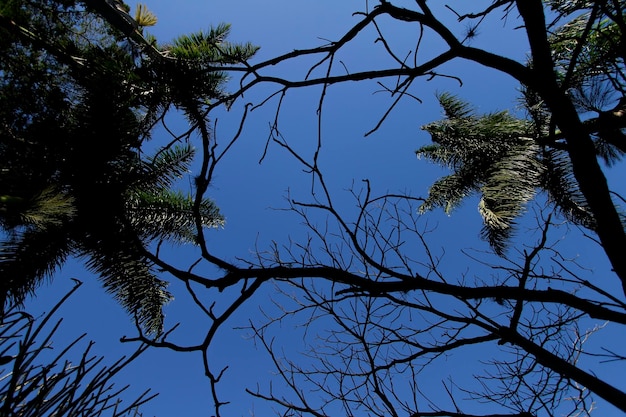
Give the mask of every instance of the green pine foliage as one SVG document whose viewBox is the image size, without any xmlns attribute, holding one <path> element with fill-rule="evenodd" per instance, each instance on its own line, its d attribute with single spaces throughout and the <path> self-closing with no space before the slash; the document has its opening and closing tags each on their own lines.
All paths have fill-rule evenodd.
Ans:
<svg viewBox="0 0 626 417">
<path fill-rule="evenodd" d="M 230 25 L 222 24 L 205 31 L 201 31 L 181 36 L 162 46 L 162 55 L 169 59 L 163 59 L 151 60 L 146 69 L 151 71 L 156 82 L 152 90 L 161 94 L 160 101 L 169 101 L 177 104 L 189 118 L 191 123 L 198 123 L 197 115 L 202 107 L 224 97 L 223 87 L 228 79 L 226 73 L 219 68 L 225 65 L 242 62 L 255 54 L 258 48 L 248 43 L 244 44 L 235 44 L 225 41 L 230 31 Z"/>
<path fill-rule="evenodd" d="M 476 116 L 468 104 L 449 94 L 441 94 L 438 98 L 446 116 L 444 120 L 426 125 L 422 128 L 430 133 L 434 144 L 423 147 L 416 151 L 417 156 L 450 168 L 454 173 L 437 181 L 431 186 L 428 197 L 420 208 L 421 213 L 441 206 L 448 214 L 467 197 L 476 193 L 480 194 L 479 210 L 484 222 L 483 235 L 497 252 L 501 253 L 510 237 L 517 217 L 521 214 L 526 203 L 534 197 L 536 185 L 540 182 L 544 169 L 538 158 L 540 149 L 533 140 L 533 128 L 528 122 L 517 119 L 505 112 Z"/>
<path fill-rule="evenodd" d="M 433 143 L 417 149 L 417 156 L 450 169 L 451 173 L 435 182 L 430 188 L 428 197 L 420 208 L 422 212 L 442 207 L 448 214 L 470 195 L 478 195 L 480 199 L 478 208 L 483 220 L 483 236 L 497 253 L 503 254 L 515 229 L 516 221 L 523 213 L 527 204 L 542 192 L 565 218 L 573 223 L 594 230 L 595 221 L 577 184 L 567 150 L 567 140 L 552 123 L 550 112 L 535 92 L 523 87 L 521 101 L 529 116 L 528 120 L 517 118 L 506 112 L 476 115 L 471 105 L 450 94 L 440 94 L 438 98 L 444 113 L 444 119 L 422 127 L 431 135 Z M 554 64 L 561 86 L 574 100 L 595 145 L 597 156 L 610 166 L 621 160 L 626 148 L 626 74 L 624 64 L 626 57 L 622 30 L 617 26 L 626 9 L 624 1 L 604 3 L 554 0 L 549 2 L 557 18 L 549 39 L 551 44 Z M 578 14 L 565 25 L 558 27 L 558 16 L 569 16 L 573 13 Z"/>
<path fill-rule="evenodd" d="M 99 276 L 106 291 L 112 294 L 146 331 L 157 334 L 163 327 L 163 307 L 171 298 L 165 281 L 158 277 L 146 250 L 152 242 L 197 243 L 198 227 L 221 227 L 225 222 L 215 203 L 207 199 L 197 200 L 191 193 L 177 190 L 178 180 L 187 174 L 194 156 L 193 147 L 184 142 L 155 149 L 153 156 L 146 156 L 141 146 L 149 139 L 155 122 L 171 108 L 181 109 L 192 116 L 191 127 L 196 128 L 204 105 L 222 97 L 226 75 L 219 67 L 250 57 L 257 49 L 248 44 L 236 45 L 226 42 L 229 25 L 221 25 L 208 31 L 178 38 L 169 46 L 160 44 L 143 30 L 156 23 L 156 17 L 142 4 L 135 13 L 136 22 L 125 12 L 108 6 L 108 2 L 86 1 L 86 9 L 79 1 L 24 1 L 0 0 L 0 212 L 0 225 L 4 233 L 0 248 L 0 302 L 5 305 L 23 302 L 70 257 L 77 257 Z M 136 28 L 129 32 L 128 24 Z"/>
<path fill-rule="evenodd" d="M 593 229 L 593 219 L 586 208 L 584 200 L 573 177 L 571 165 L 565 151 L 556 149 L 548 149 L 539 145 L 540 141 L 536 128 L 530 121 L 518 119 L 505 112 L 500 112 L 477 116 L 467 103 L 450 94 L 445 93 L 438 96 L 446 118 L 422 127 L 431 135 L 433 143 L 416 150 L 418 158 L 426 159 L 450 169 L 452 173 L 436 181 L 429 189 L 429 195 L 420 208 L 421 213 L 437 208 L 443 208 L 447 214 L 460 205 L 465 198 L 471 195 L 480 195 L 478 210 L 483 220 L 483 236 L 497 253 L 502 254 L 515 230 L 516 220 L 523 213 L 528 202 L 534 199 L 539 191 L 544 193 L 569 220 Z"/>
</svg>

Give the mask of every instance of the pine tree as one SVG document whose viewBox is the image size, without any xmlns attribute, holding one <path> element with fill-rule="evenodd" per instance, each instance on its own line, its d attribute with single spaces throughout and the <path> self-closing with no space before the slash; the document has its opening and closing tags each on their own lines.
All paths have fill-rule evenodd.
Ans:
<svg viewBox="0 0 626 417">
<path fill-rule="evenodd" d="M 437 96 L 446 118 L 423 127 L 431 136 L 433 143 L 416 150 L 417 156 L 451 169 L 453 173 L 438 180 L 431 186 L 428 197 L 419 210 L 423 212 L 439 207 L 449 212 L 456 207 L 467 197 L 474 194 L 480 195 L 479 210 L 483 220 L 483 236 L 497 253 L 503 254 L 515 228 L 516 219 L 523 213 L 527 203 L 541 193 L 571 222 L 593 230 L 595 226 L 595 220 L 575 179 L 565 137 L 553 126 L 550 113 L 535 91 L 522 87 L 522 104 L 528 115 L 527 119 L 517 118 L 504 111 L 478 116 L 469 104 L 446 92 Z M 610 165 L 618 161 L 626 150 L 626 73 L 624 67 L 624 43 L 617 23 L 623 15 L 623 10 L 613 9 L 601 2 L 582 2 L 554 1 L 550 3 L 556 13 L 582 12 L 567 24 L 555 29 L 550 38 L 554 64 L 563 90 L 568 91 L 576 104 L 580 114 L 596 113 L 596 117 L 589 117 L 584 124 L 595 144 L 597 156 Z"/>
<path fill-rule="evenodd" d="M 150 139 L 154 122 L 172 107 L 181 109 L 191 116 L 190 124 L 194 127 L 207 122 L 201 117 L 204 105 L 222 97 L 226 75 L 215 68 L 250 57 L 257 49 L 249 45 L 238 46 L 224 42 L 230 27 L 222 25 L 208 31 L 181 37 L 168 46 L 159 46 L 156 39 L 144 33 L 144 27 L 156 24 L 156 17 L 142 4 L 130 18 L 129 8 L 106 1 L 86 1 L 87 9 L 75 1 L 0 1 L 0 206 L 0 223 L 7 237 L 0 245 L 0 294 L 3 304 L 21 302 L 70 257 L 84 259 L 86 265 L 100 276 L 104 286 L 148 332 L 158 333 L 163 325 L 162 307 L 171 297 L 166 289 L 167 283 L 157 276 L 146 250 L 152 241 L 169 240 L 197 243 L 197 218 L 205 228 L 223 225 L 223 219 L 213 201 L 203 200 L 198 207 L 191 195 L 175 190 L 176 180 L 186 173 L 193 156 L 193 148 L 187 143 L 156 150 L 151 158 L 143 156 L 142 145 Z"/>
<path fill-rule="evenodd" d="M 593 227 L 593 219 L 589 213 L 573 178 L 570 164 L 564 151 L 556 149 L 547 149 L 539 145 L 540 139 L 532 122 L 515 118 L 507 112 L 499 112 L 480 116 L 475 115 L 469 104 L 449 94 L 440 94 L 439 100 L 446 116 L 444 120 L 432 123 L 423 127 L 431 136 L 434 144 L 425 146 L 416 151 L 417 156 L 450 168 L 453 173 L 438 180 L 430 187 L 429 195 L 420 208 L 421 213 L 441 206 L 448 214 L 467 197 L 476 193 L 480 195 L 479 209 L 484 225 L 482 234 L 498 254 L 502 254 L 514 230 L 515 220 L 522 214 L 526 204 L 533 199 L 539 191 L 544 191 L 550 200 L 555 203 L 570 220 L 588 227 Z"/>
</svg>

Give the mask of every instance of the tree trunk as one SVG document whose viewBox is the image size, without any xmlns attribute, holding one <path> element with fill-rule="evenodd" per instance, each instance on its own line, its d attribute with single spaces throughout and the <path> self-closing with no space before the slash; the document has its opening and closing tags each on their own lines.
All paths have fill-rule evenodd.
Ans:
<svg viewBox="0 0 626 417">
<path fill-rule="evenodd" d="M 598 162 L 594 145 L 572 102 L 558 84 L 548 41 L 544 13 L 544 6 L 542 0 L 516 0 L 517 7 L 525 23 L 532 54 L 532 61 L 534 77 L 527 82 L 529 87 L 539 93 L 551 112 L 554 121 L 566 139 L 575 177 L 593 215 L 596 221 L 596 232 L 614 270 L 621 282 L 626 295 L 626 235 L 619 215 L 612 199 L 606 178 Z"/>
</svg>

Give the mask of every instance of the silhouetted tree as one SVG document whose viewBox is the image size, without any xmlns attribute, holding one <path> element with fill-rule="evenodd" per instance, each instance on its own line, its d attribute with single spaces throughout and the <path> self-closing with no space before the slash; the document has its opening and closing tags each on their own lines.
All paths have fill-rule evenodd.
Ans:
<svg viewBox="0 0 626 417">
<path fill-rule="evenodd" d="M 547 192 L 548 197 L 569 220 L 592 230 L 596 229 L 596 219 L 585 198 L 575 177 L 567 139 L 556 126 L 552 113 L 544 98 L 529 86 L 523 86 L 522 103 L 530 119 L 522 120 L 501 112 L 478 117 L 471 112 L 467 104 L 445 93 L 439 97 L 447 119 L 423 127 L 431 134 L 434 144 L 419 149 L 417 155 L 453 168 L 455 173 L 438 181 L 431 189 L 431 193 L 422 210 L 444 205 L 447 211 L 473 192 L 481 193 L 480 209 L 485 225 L 485 235 L 497 251 L 502 251 L 511 232 L 514 221 L 523 212 L 525 204 L 540 190 Z M 620 161 L 626 146 L 623 130 L 626 126 L 626 73 L 624 69 L 624 46 L 622 30 L 624 25 L 623 6 L 620 2 L 594 2 L 582 3 L 559 1 L 549 3 L 558 19 L 577 13 L 567 22 L 551 29 L 547 40 L 554 65 L 554 75 L 560 90 L 567 93 L 579 114 L 584 115 L 583 126 L 594 146 L 596 154 L 610 166 Z"/>
<path fill-rule="evenodd" d="M 166 240 L 198 242 L 198 229 L 223 225 L 223 219 L 213 202 L 205 198 L 196 199 L 173 189 L 176 180 L 186 173 L 194 154 L 192 146 L 180 137 L 148 157 L 142 155 L 141 146 L 150 139 L 155 125 L 172 106 L 188 112 L 191 132 L 199 128 L 206 137 L 204 107 L 212 100 L 221 98 L 225 75 L 216 68 L 224 63 L 241 61 L 254 53 L 255 47 L 231 45 L 224 41 L 230 27 L 222 25 L 206 32 L 179 37 L 166 47 L 158 45 L 142 28 L 156 24 L 156 17 L 144 6 L 139 6 L 133 19 L 124 5 L 105 1 L 26 1 L 7 0 L 0 3 L 0 31 L 2 35 L 0 54 L 0 109 L 2 169 L 0 175 L 0 222 L 7 236 L 0 249 L 0 294 L 3 304 L 21 301 L 70 256 L 84 257 L 89 267 L 100 275 L 105 288 L 153 334 L 162 330 L 162 307 L 170 298 L 165 281 L 157 277 L 145 249 L 151 242 Z"/>
<path fill-rule="evenodd" d="M 154 342 L 142 335 L 128 339 L 180 351 L 203 351 L 205 370 L 212 384 L 217 416 L 226 403 L 216 393 L 223 371 L 216 371 L 208 352 L 218 329 L 240 308 L 270 283 L 276 286 L 276 305 L 262 304 L 263 318 L 252 318 L 249 327 L 278 371 L 274 383 L 247 389 L 252 395 L 272 402 L 282 415 L 477 416 L 585 415 L 592 411 L 595 396 L 626 412 L 626 392 L 598 366 L 605 360 L 621 364 L 626 354 L 610 349 L 584 352 L 582 343 L 606 322 L 617 333 L 626 322 L 626 303 L 615 291 L 615 282 L 626 288 L 626 237 L 618 204 L 623 199 L 609 188 L 602 161 L 618 166 L 622 150 L 625 5 L 622 1 L 579 1 L 503 0 L 477 3 L 455 2 L 445 5 L 418 0 L 410 4 L 381 1 L 356 14 L 359 19 L 343 36 L 320 47 L 296 50 L 263 62 L 224 68 L 241 74 L 240 89 L 220 100 L 229 104 L 260 84 L 274 86 L 279 104 L 268 142 L 287 150 L 313 178 L 310 199 L 289 198 L 291 211 L 299 215 L 309 235 L 260 250 L 253 259 L 228 261 L 216 256 L 209 243 L 201 242 L 203 260 L 193 264 L 217 266 L 224 274 L 206 276 L 155 256 L 155 263 L 186 284 L 200 310 L 212 323 L 197 344 L 177 344 L 174 335 Z M 507 75 L 520 83 L 527 118 L 503 112 L 477 116 L 470 105 L 451 95 L 439 95 L 447 118 L 425 126 L 436 142 L 418 153 L 453 169 L 454 173 L 436 183 L 428 198 L 399 194 L 375 194 L 368 181 L 352 190 L 356 208 L 344 211 L 318 161 L 325 149 L 320 138 L 310 157 L 281 137 L 279 113 L 291 90 L 322 85 L 317 116 L 321 127 L 327 93 L 335 84 L 375 79 L 394 100 L 372 131 L 376 131 L 402 99 L 416 97 L 412 90 L 418 79 L 462 80 L 463 74 L 451 74 L 445 64 L 455 60 L 469 61 Z M 486 236 L 497 253 L 470 253 L 462 271 L 454 269 L 428 245 L 427 208 L 439 206 L 451 208 L 472 192 L 480 193 Z M 608 277 L 590 276 L 589 271 L 568 256 L 553 233 L 584 241 L 577 228 L 564 232 L 562 226 L 581 225 L 595 234 L 613 269 Z M 475 46 L 485 22 L 500 18 L 506 28 L 525 31 L 530 58 L 518 60 Z M 383 56 L 371 56 L 376 68 L 350 72 L 348 47 L 372 31 Z M 440 368 L 453 360 L 464 365 L 475 359 L 477 378 L 464 381 L 461 369 L 440 386 L 449 398 L 447 405 L 431 399 Z M 310 329 L 301 334 L 310 351 L 298 356 L 281 344 L 281 334 L 287 326 Z M 414 31 L 417 50 L 394 49 L 393 35 L 385 35 L 393 25 L 408 25 Z M 222 154 L 207 152 L 201 178 L 209 182 Z M 271 72 L 282 64 L 302 63 L 307 66 L 306 76 Z M 511 226 L 526 212 L 535 212 L 533 223 L 525 216 L 523 237 L 510 235 Z M 544 191 L 550 204 L 534 197 Z"/>
<path fill-rule="evenodd" d="M 102 91 L 82 77 L 80 87 L 101 95 L 83 106 L 89 110 L 97 104 L 137 129 L 114 133 L 115 138 L 140 139 L 129 147 L 135 151 L 170 105 L 182 110 L 201 142 L 201 162 L 194 178 L 192 232 L 201 256 L 190 265 L 181 265 L 148 243 L 162 238 L 144 224 L 131 225 L 142 180 L 112 183 L 121 193 L 110 192 L 120 211 L 111 210 L 111 230 L 132 231 L 149 265 L 183 282 L 199 310 L 210 323 L 198 342 L 178 342 L 173 332 L 156 339 L 139 327 L 137 336 L 124 339 L 183 352 L 202 352 L 217 417 L 227 403 L 217 389 L 226 369 L 218 370 L 209 350 L 225 322 L 258 294 L 264 315 L 251 317 L 249 328 L 278 371 L 272 383 L 247 389 L 250 394 L 273 403 L 280 415 L 469 416 L 586 415 L 592 411 L 594 396 L 626 412 L 626 392 L 598 364 L 606 360 L 622 366 L 626 354 L 616 349 L 583 351 L 583 342 L 603 324 L 618 333 L 626 323 L 626 302 L 615 290 L 617 282 L 626 289 L 626 237 L 618 204 L 622 198 L 610 189 L 601 161 L 618 168 L 623 129 L 624 1 L 586 1 L 503 0 L 442 5 L 420 0 L 402 6 L 383 0 L 355 15 L 360 19 L 337 40 L 315 48 L 299 49 L 260 63 L 247 62 L 255 48 L 230 46 L 222 42 L 227 26 L 162 45 L 141 31 L 141 18 L 133 19 L 115 2 L 91 0 L 84 3 L 117 31 L 119 38 L 107 48 L 90 48 L 88 56 L 72 43 L 44 45 L 45 56 L 77 73 L 88 62 L 94 71 L 115 61 L 116 87 Z M 376 131 L 403 98 L 415 97 L 412 90 L 418 78 L 460 80 L 463 74 L 449 74 L 445 64 L 455 60 L 470 61 L 509 76 L 520 83 L 527 118 L 500 112 L 476 116 L 471 106 L 450 95 L 439 96 L 447 118 L 426 126 L 436 142 L 419 153 L 456 171 L 436 184 L 427 198 L 402 194 L 376 194 L 368 181 L 351 189 L 356 206 L 344 212 L 318 161 L 324 150 L 321 131 L 310 158 L 281 137 L 279 117 L 283 101 L 292 89 L 322 85 L 317 116 L 321 123 L 327 91 L 335 84 L 375 79 L 394 99 L 372 131 Z M 276 86 L 275 94 L 258 99 L 265 106 L 276 96 L 279 104 L 268 142 L 287 151 L 311 177 L 311 198 L 288 198 L 290 210 L 301 219 L 309 235 L 259 251 L 250 258 L 222 257 L 203 233 L 200 205 L 226 152 L 231 151 L 241 129 L 225 144 L 211 137 L 208 122 L 211 109 L 232 104 L 260 84 Z M 497 253 L 470 252 L 461 270 L 454 268 L 427 243 L 431 230 L 422 211 L 435 206 L 452 207 L 470 192 L 480 192 L 487 236 Z M 524 31 L 530 58 L 519 61 L 474 45 L 485 22 L 499 17 L 507 28 Z M 594 276 L 559 244 L 563 237 L 585 240 L 574 224 L 593 232 L 613 269 L 607 278 Z M 384 55 L 371 70 L 351 72 L 342 52 L 372 29 Z M 449 401 L 432 399 L 444 363 L 469 364 L 473 359 L 476 378 L 465 379 L 461 368 L 440 386 Z M 396 50 L 385 30 L 390 25 L 408 25 L 414 30 L 416 51 Z M 77 203 L 82 193 L 57 200 L 54 219 L 93 213 Z M 3 19 L 3 27 L 30 46 L 43 42 L 25 22 Z M 302 340 L 311 351 L 296 357 L 280 342 L 287 326 L 291 337 L 303 327 Z M 508 233 L 524 210 L 536 212 L 522 237 Z M 219 90 L 226 72 L 239 76 L 239 89 L 230 93 Z M 302 77 L 272 70 L 303 61 L 308 69 Z M 124 147 L 118 144 L 102 151 L 124 167 Z M 79 128 L 90 125 L 88 110 L 76 115 Z M 37 191 L 65 197 L 66 189 L 39 187 Z M 276 305 L 267 305 L 267 285 L 275 285 Z M 546 191 L 550 205 L 535 198 L 537 191 Z M 6 193 L 5 205 L 17 201 L 18 194 Z M 138 124 L 133 109 L 149 115 Z M 172 144 L 190 136 L 172 134 Z M 242 105 L 242 127 L 250 105 Z M 139 103 L 138 107 L 116 106 L 112 103 Z M 36 103 L 24 114 L 39 114 Z M 107 185 L 95 195 L 109 196 Z M 105 246 L 109 260 L 117 253 Z M 73 205 L 77 214 L 63 214 Z M 109 270 L 93 265 L 107 276 Z M 108 54 L 125 58 L 113 61 Z"/>
<path fill-rule="evenodd" d="M 78 281 L 73 289 L 45 314 L 40 317 L 35 317 L 13 305 L 0 316 L 0 414 L 9 417 L 34 417 L 53 416 L 57 417 L 86 416 L 102 417 L 107 416 L 141 416 L 140 407 L 156 396 L 147 390 L 134 400 L 125 402 L 120 396 L 128 390 L 128 385 L 119 387 L 114 383 L 118 373 L 132 363 L 147 347 L 142 345 L 129 358 L 122 358 L 110 365 L 103 365 L 104 358 L 92 354 L 93 341 L 76 357 L 73 352 L 78 349 L 85 334 L 65 344 L 59 345 L 55 337 L 62 320 L 55 321 L 60 307 L 81 286 Z"/>
</svg>

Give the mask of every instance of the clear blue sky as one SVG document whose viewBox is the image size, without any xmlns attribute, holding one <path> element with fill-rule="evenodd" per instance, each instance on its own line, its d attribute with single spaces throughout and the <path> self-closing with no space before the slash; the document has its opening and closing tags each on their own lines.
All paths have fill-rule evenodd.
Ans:
<svg viewBox="0 0 626 417">
<path fill-rule="evenodd" d="M 373 82 L 354 83 L 330 88 L 326 101 L 322 129 L 324 145 L 321 163 L 339 196 L 354 181 L 369 177 L 376 192 L 409 190 L 418 195 L 425 195 L 429 183 L 443 172 L 415 158 L 413 151 L 430 140 L 419 126 L 442 117 L 435 99 L 435 91 L 449 90 L 471 101 L 483 112 L 516 107 L 517 85 L 502 75 L 465 63 L 457 63 L 447 68 L 465 81 L 463 87 L 450 80 L 419 83 L 412 91 L 424 104 L 406 99 L 375 134 L 364 137 L 386 110 L 391 100 L 384 94 L 372 94 L 379 89 Z M 212 249 L 229 259 L 250 255 L 257 245 L 264 249 L 271 240 L 285 242 L 287 236 L 303 236 L 296 217 L 271 209 L 285 206 L 284 196 L 289 188 L 295 196 L 307 197 L 311 181 L 293 159 L 276 146 L 271 146 L 264 162 L 259 164 L 275 109 L 275 101 L 252 113 L 241 138 L 224 161 L 209 192 L 227 218 L 225 229 L 209 233 Z M 149 30 L 162 42 L 181 34 L 192 32 L 223 22 L 232 23 L 231 42 L 253 42 L 262 47 L 254 61 L 263 60 L 294 49 L 318 46 L 326 39 L 335 40 L 358 20 L 351 13 L 364 7 L 365 1 L 308 1 L 280 0 L 265 2 L 250 0 L 176 2 L 169 0 L 147 0 L 147 5 L 159 18 L 158 24 Z M 156 350 L 147 352 L 123 377 L 137 391 L 150 386 L 161 395 L 144 408 L 147 416 L 211 416 L 209 385 L 203 374 L 199 354 L 184 354 Z M 106 355 L 109 360 L 132 350 L 132 346 L 118 343 L 122 335 L 133 336 L 134 329 L 124 312 L 99 286 L 93 276 L 72 262 L 56 276 L 53 285 L 42 290 L 32 306 L 41 310 L 72 284 L 70 276 L 85 281 L 85 285 L 67 306 L 63 331 L 68 335 L 86 332 L 97 342 L 95 351 Z M 222 398 L 232 403 L 222 410 L 228 416 L 267 416 L 267 405 L 246 395 L 243 388 L 267 383 L 271 374 L 268 358 L 247 339 L 245 331 L 232 329 L 260 316 L 258 306 L 268 303 L 258 297 L 221 330 L 218 342 L 210 352 L 216 369 L 222 364 L 230 367 L 220 388 Z M 453 254 L 455 248 L 486 247 L 477 239 L 480 219 L 472 200 L 450 218 L 436 212 L 432 217 L 440 226 L 433 238 L 433 248 L 438 249 L 445 245 L 451 270 L 464 271 L 468 259 Z M 281 131 L 289 143 L 310 154 L 317 137 L 315 110 L 319 99 L 319 88 L 290 92 L 281 114 Z M 173 283 L 171 288 L 177 298 L 167 310 L 167 324 L 182 323 L 175 335 L 181 340 L 199 341 L 207 324 L 178 284 Z M 475 43 L 519 60 L 524 60 L 526 49 L 521 33 L 497 20 L 489 23 Z M 380 66 L 380 44 L 374 45 L 371 31 L 341 56 L 350 71 Z M 218 111 L 212 116 L 218 122 L 215 134 L 223 142 L 233 135 L 240 116 L 240 107 L 235 106 L 231 112 Z M 415 27 L 386 27 L 388 38 L 409 49 L 415 47 Z M 302 77 L 303 66 L 275 70 L 277 74 L 297 79 Z M 262 87 L 247 94 L 244 100 L 256 103 L 273 88 Z M 182 250 L 170 253 L 182 266 L 194 256 Z M 302 339 L 285 337 L 288 347 L 301 347 Z M 452 361 L 450 368 L 441 370 L 441 379 L 455 372 Z M 602 255 L 597 253 L 599 272 L 606 269 Z"/>
</svg>

